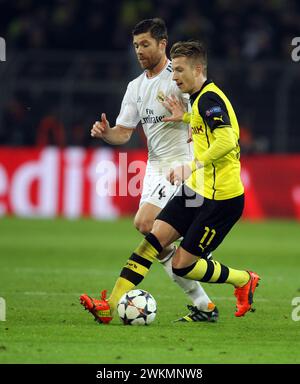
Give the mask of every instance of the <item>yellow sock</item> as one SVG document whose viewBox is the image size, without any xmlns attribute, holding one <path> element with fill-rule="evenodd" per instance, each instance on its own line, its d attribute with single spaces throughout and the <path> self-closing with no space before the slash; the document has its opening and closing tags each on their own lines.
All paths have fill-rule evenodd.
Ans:
<svg viewBox="0 0 300 384">
<path fill-rule="evenodd" d="M 117 305 L 120 299 L 124 293 L 129 291 L 135 287 L 135 284 L 134 284 L 128 280 L 122 277 L 119 277 L 116 282 L 112 291 L 111 295 L 108 300 L 111 310 L 111 315 L 113 315 L 117 307 Z"/>
<path fill-rule="evenodd" d="M 232 269 L 234 268 L 228 268 L 229 270 L 229 275 L 226 281 L 226 283 L 228 283 L 233 285 L 236 287 L 241 287 L 248 283 L 250 276 L 248 272 L 247 271 Z"/>
<path fill-rule="evenodd" d="M 179 275 L 192 280 L 196 280 L 204 282 L 215 283 L 226 283 L 234 285 L 236 287 L 240 287 L 246 284 L 249 280 L 249 273 L 246 271 L 233 269 L 222 264 L 215 260 L 211 261 L 212 260 L 199 259 L 196 263 L 189 267 L 182 269 L 181 272 L 175 270 L 174 272 Z"/>
<path fill-rule="evenodd" d="M 157 257 L 162 250 L 160 243 L 154 235 L 150 233 L 144 239 L 136 249 L 131 256 L 122 270 L 120 276 L 117 280 L 115 284 L 110 297 L 108 301 L 111 308 L 111 314 L 113 315 L 119 301 L 123 294 L 127 292 L 137 286 L 144 278 L 148 272 L 153 262 Z"/>
</svg>

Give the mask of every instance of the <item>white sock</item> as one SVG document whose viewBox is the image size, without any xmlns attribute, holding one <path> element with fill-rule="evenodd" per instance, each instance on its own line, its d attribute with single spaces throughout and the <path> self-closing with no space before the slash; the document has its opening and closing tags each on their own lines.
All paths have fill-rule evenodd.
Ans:
<svg viewBox="0 0 300 384">
<path fill-rule="evenodd" d="M 191 300 L 196 307 L 200 310 L 207 311 L 208 309 L 208 304 L 212 302 L 198 281 L 191 280 L 175 275 L 172 270 L 172 257 L 175 252 L 176 248 L 172 250 L 171 255 L 166 256 L 163 260 L 159 260 L 163 267 L 166 272 L 172 280 L 178 284 L 185 293 Z"/>
</svg>

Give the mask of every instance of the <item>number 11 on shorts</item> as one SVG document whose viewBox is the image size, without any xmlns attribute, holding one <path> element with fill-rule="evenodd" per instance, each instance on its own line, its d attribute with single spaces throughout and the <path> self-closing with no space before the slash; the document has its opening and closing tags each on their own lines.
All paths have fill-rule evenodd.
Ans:
<svg viewBox="0 0 300 384">
<path fill-rule="evenodd" d="M 206 226 L 205 228 L 205 232 L 200 241 L 199 246 L 203 251 L 211 242 L 216 234 L 216 233 L 215 229 L 212 229 Z"/>
</svg>

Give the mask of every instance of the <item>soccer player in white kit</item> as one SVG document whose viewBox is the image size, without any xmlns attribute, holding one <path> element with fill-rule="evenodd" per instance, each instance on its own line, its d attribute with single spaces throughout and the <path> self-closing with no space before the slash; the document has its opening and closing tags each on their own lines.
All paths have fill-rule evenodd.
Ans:
<svg viewBox="0 0 300 384">
<path fill-rule="evenodd" d="M 134 220 L 135 227 L 144 235 L 151 231 L 155 218 L 175 193 L 177 187 L 167 182 L 166 175 L 170 167 L 193 160 L 193 156 L 191 144 L 189 144 L 188 125 L 184 123 L 172 122 L 162 122 L 163 118 L 171 114 L 163 104 L 166 97 L 175 96 L 187 105 L 189 100 L 184 98 L 176 84 L 172 79 L 172 66 L 166 55 L 167 37 L 166 25 L 162 19 L 157 18 L 140 21 L 133 30 L 133 42 L 138 60 L 144 71 L 141 75 L 129 83 L 123 99 L 120 112 L 115 126 L 111 128 L 105 114 L 101 114 L 101 121 L 95 122 L 91 131 L 91 136 L 102 139 L 108 143 L 118 145 L 126 143 L 130 138 L 137 125 L 141 122 L 147 139 L 148 153 L 148 159 L 139 208 Z M 174 245 L 163 251 L 160 257 L 160 262 L 169 276 L 180 286 L 193 302 L 193 306 L 188 305 L 190 313 L 178 321 L 217 321 L 218 315 L 218 310 L 204 291 L 199 282 L 184 279 L 173 274 L 171 260 L 176 249 Z M 81 295 L 81 302 L 94 316 L 100 322 L 109 322 L 100 315 L 97 310 L 98 303 L 103 304 L 101 300 L 93 299 L 86 295 Z M 108 300 L 112 312 L 116 309 L 117 303 Z M 114 286 L 114 298 L 119 296 L 115 294 L 119 287 Z"/>
</svg>

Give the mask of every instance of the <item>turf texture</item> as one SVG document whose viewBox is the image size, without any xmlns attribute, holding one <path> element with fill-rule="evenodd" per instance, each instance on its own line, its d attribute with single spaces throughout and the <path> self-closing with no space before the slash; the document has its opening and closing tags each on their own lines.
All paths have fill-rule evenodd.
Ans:
<svg viewBox="0 0 300 384">
<path fill-rule="evenodd" d="M 284 221 L 260 222 L 239 222 L 214 253 L 214 259 L 235 268 L 255 270 L 263 278 L 254 298 L 256 311 L 241 318 L 234 318 L 235 302 L 232 285 L 203 285 L 220 310 L 219 323 L 173 323 L 175 319 L 187 313 L 185 305 L 190 303 L 187 297 L 169 278 L 158 263 L 152 266 L 151 271 L 139 287 L 152 293 L 158 303 L 158 312 L 155 322 L 149 326 L 124 326 L 117 317 L 110 325 L 98 325 L 79 303 L 79 295 L 84 292 L 96 297 L 103 288 L 110 291 L 122 267 L 141 238 L 133 227 L 131 218 L 105 222 L 86 219 L 70 221 L 59 219 L 53 220 L 2 218 L 0 222 L 0 295 L 6 302 L 6 321 L 0 321 L 0 363 L 38 363 L 158 364 L 263 363 L 300 363 L 300 320 L 300 298 L 299 268 L 300 264 L 299 223 Z"/>
</svg>

